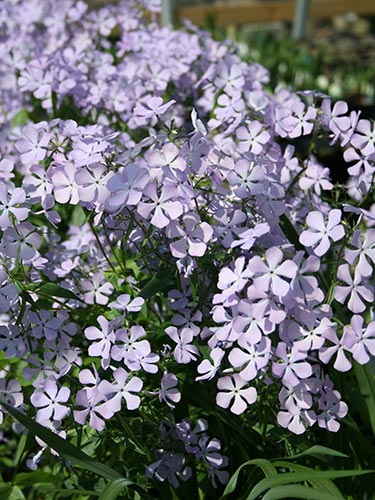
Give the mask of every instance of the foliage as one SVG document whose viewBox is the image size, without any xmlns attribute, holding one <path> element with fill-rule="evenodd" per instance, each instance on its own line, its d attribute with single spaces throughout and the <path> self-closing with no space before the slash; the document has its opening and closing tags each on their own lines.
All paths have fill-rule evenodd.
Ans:
<svg viewBox="0 0 375 500">
<path fill-rule="evenodd" d="M 128 1 L 89 13 L 83 1 L 17 0 L 0 4 L 1 44 L 0 131 L 0 435 L 1 493 L 5 498 L 34 500 L 131 498 L 137 499 L 246 498 L 370 498 L 373 493 L 375 385 L 373 367 L 375 348 L 374 290 L 375 236 L 374 202 L 375 144 L 374 123 L 316 91 L 296 93 L 289 89 L 268 90 L 269 74 L 261 65 L 243 62 L 231 44 L 215 42 L 209 34 L 190 26 L 178 31 L 158 26 L 156 0 Z M 322 139 L 344 153 L 343 169 L 347 169 L 347 184 L 339 184 L 316 158 Z M 305 141 L 305 149 L 295 147 L 297 138 Z"/>
</svg>

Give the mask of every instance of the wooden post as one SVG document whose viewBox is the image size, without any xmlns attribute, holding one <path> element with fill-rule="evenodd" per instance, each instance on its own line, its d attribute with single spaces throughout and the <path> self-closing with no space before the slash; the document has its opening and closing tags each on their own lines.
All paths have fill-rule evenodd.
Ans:
<svg viewBox="0 0 375 500">
<path fill-rule="evenodd" d="M 173 19 L 172 4 L 172 0 L 162 0 L 161 7 L 162 7 L 161 16 L 161 22 L 162 26 L 172 27 L 173 25 Z"/>
<path fill-rule="evenodd" d="M 304 38 L 306 34 L 306 28 L 308 20 L 310 8 L 311 0 L 297 0 L 296 5 L 293 24 L 292 31 L 292 38 L 297 39 L 295 40 L 300 40 Z"/>
</svg>

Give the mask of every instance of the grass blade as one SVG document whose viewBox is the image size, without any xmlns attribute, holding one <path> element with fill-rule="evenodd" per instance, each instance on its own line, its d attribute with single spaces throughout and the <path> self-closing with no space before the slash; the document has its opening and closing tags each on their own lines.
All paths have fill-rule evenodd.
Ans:
<svg viewBox="0 0 375 500">
<path fill-rule="evenodd" d="M 42 426 L 23 413 L 8 404 L 2 400 L 0 400 L 0 404 L 4 407 L 11 416 L 17 420 L 33 434 L 43 440 L 47 445 L 73 464 L 96 474 L 110 480 L 123 479 L 120 473 L 109 467 L 94 460 L 79 449 L 64 439 L 54 433 L 45 427 Z M 128 484 L 132 484 L 130 480 Z"/>
<path fill-rule="evenodd" d="M 233 492 L 236 488 L 238 480 L 239 475 L 242 469 L 250 465 L 255 465 L 262 469 L 266 477 L 277 475 L 277 471 L 271 462 L 265 459 L 254 459 L 249 461 L 242 464 L 236 471 L 229 480 L 227 484 L 224 492 L 221 498 L 226 496 Z"/>
</svg>

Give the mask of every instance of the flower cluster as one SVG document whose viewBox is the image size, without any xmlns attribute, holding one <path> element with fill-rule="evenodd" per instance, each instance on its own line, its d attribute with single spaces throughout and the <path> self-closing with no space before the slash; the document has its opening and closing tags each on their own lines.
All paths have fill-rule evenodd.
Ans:
<svg viewBox="0 0 375 500">
<path fill-rule="evenodd" d="M 101 432 L 120 415 L 141 412 L 152 405 L 162 416 L 173 412 L 184 396 L 181 381 L 189 376 L 192 387 L 217 383 L 213 403 L 240 418 L 253 418 L 260 395 L 266 391 L 278 400 L 277 423 L 297 435 L 314 425 L 336 432 L 349 409 L 328 375 L 369 361 L 375 353 L 375 320 L 372 307 L 374 297 L 375 223 L 372 184 L 375 171 L 375 126 L 341 102 L 333 104 L 327 96 L 312 92 L 296 93 L 284 88 L 267 91 L 268 73 L 262 66 L 244 64 L 230 44 L 223 44 L 191 26 L 177 32 L 157 25 L 157 1 L 128 1 L 90 13 L 83 1 L 17 0 L 0 4 L 1 38 L 0 74 L 4 75 L 0 89 L 0 347 L 7 361 L 22 360 L 24 388 L 11 365 L 0 373 L 0 397 L 35 414 L 36 421 L 62 435 L 76 424 Z M 163 430 L 164 447 L 157 450 L 157 461 L 147 467 L 147 476 L 176 485 L 191 474 L 183 453 L 204 464 L 214 485 L 227 481 L 226 460 L 219 452 L 222 444 L 185 421 Z M 334 185 L 329 172 L 312 154 L 304 158 L 293 144 L 300 137 L 313 143 L 318 134 L 343 149 L 349 177 L 346 186 Z"/>
</svg>

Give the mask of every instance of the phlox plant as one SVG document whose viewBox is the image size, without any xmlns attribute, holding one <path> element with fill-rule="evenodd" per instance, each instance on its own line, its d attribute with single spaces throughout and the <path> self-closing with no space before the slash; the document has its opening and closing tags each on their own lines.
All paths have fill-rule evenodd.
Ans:
<svg viewBox="0 0 375 500">
<path fill-rule="evenodd" d="M 246 460 L 287 457 L 323 443 L 337 449 L 335 467 L 374 468 L 375 394 L 372 364 L 375 353 L 374 281 L 375 245 L 375 210 L 373 184 L 375 169 L 375 126 L 341 101 L 335 103 L 325 94 L 280 88 L 267 91 L 268 73 L 261 65 L 242 62 L 233 44 L 215 42 L 209 34 L 187 24 L 181 31 L 159 26 L 157 0 L 129 0 L 91 12 L 82 1 L 16 0 L 0 3 L 1 34 L 0 51 L 0 411 L 3 491 L 11 498 L 114 498 L 127 488 L 126 498 L 220 498 L 232 473 Z M 314 154 L 322 137 L 343 151 L 342 169 L 348 172 L 346 184 L 337 184 Z M 341 482 L 345 494 L 372 492 L 367 482 Z M 334 484 L 322 479 L 319 485 L 343 497 Z M 318 467 L 317 459 L 305 452 L 305 466 Z M 267 472 L 288 469 L 285 464 L 268 466 Z M 242 494 L 252 485 L 250 476 L 243 480 Z M 308 143 L 307 153 L 297 147 L 301 138 Z M 225 494 L 233 492 L 237 484 L 231 481 Z M 293 493 L 283 490 L 281 499 Z"/>
</svg>

